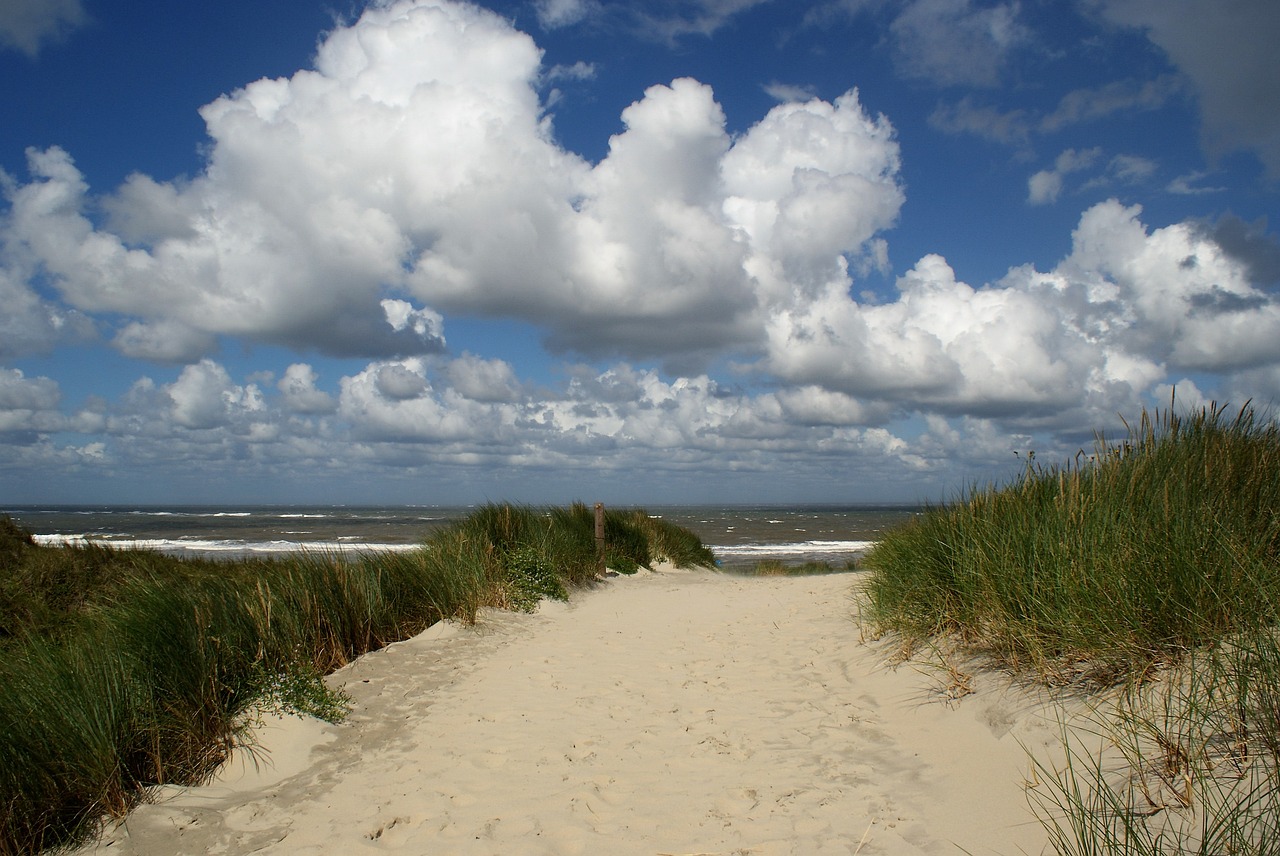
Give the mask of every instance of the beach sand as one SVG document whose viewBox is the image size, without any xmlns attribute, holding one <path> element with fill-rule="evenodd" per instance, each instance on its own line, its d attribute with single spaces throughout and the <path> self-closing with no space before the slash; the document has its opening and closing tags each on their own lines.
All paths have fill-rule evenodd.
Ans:
<svg viewBox="0 0 1280 856">
<path fill-rule="evenodd" d="M 1060 734 L 1051 709 L 998 674 L 975 674 L 972 695 L 950 699 L 946 674 L 918 664 L 890 665 L 884 645 L 859 639 L 850 575 L 750 578 L 668 569 L 610 580 L 530 616 L 486 610 L 475 627 L 440 624 L 419 636 L 363 657 L 329 678 L 356 699 L 350 719 L 337 726 L 299 718 L 271 719 L 260 733 L 259 761 L 241 750 L 205 788 L 165 788 L 82 853 L 125 854 L 744 854 L 1040 854 L 1047 836 L 1027 805 L 1028 749 L 1053 752 Z"/>
</svg>

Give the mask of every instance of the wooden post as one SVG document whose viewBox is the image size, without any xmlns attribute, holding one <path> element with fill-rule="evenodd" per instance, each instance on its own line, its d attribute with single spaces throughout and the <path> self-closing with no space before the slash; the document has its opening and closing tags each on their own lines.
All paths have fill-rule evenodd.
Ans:
<svg viewBox="0 0 1280 856">
<path fill-rule="evenodd" d="M 595 540 L 597 556 L 597 574 L 603 576 L 606 570 L 605 561 L 605 517 L 603 504 L 598 502 L 594 505 L 595 515 Z"/>
</svg>

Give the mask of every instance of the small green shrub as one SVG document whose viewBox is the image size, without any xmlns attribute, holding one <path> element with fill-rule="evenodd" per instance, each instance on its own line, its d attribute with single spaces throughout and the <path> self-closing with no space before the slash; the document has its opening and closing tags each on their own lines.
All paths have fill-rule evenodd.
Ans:
<svg viewBox="0 0 1280 856">
<path fill-rule="evenodd" d="M 259 715 L 285 716 L 294 714 L 313 717 L 335 725 L 343 722 L 349 714 L 352 701 L 351 696 L 343 690 L 330 688 L 324 681 L 322 674 L 311 664 L 301 659 L 284 667 L 267 668 L 260 663 L 256 666 L 250 679 L 253 688 L 251 710 Z"/>
<path fill-rule="evenodd" d="M 635 559 L 629 556 L 616 554 L 610 554 L 606 559 L 606 566 L 616 573 L 624 575 L 633 575 L 639 572 L 640 565 Z"/>
<path fill-rule="evenodd" d="M 503 558 L 503 566 L 507 574 L 506 587 L 506 596 L 511 608 L 524 612 L 533 612 L 541 600 L 548 598 L 563 601 L 568 599 L 568 593 L 551 562 L 534 546 L 526 545 L 508 549 Z"/>
</svg>

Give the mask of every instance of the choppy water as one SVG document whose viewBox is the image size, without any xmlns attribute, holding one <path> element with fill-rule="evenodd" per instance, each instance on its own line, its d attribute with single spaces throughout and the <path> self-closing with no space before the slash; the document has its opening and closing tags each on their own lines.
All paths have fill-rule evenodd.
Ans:
<svg viewBox="0 0 1280 856">
<path fill-rule="evenodd" d="M 305 507 L 291 506 L 109 507 L 39 506 L 0 508 L 44 544 L 95 542 L 151 549 L 181 555 L 236 557 L 284 553 L 303 549 L 366 551 L 412 550 L 437 529 L 464 517 L 474 509 L 466 507 Z M 887 529 L 913 517 L 919 509 L 905 506 L 650 506 L 647 511 L 697 533 L 725 567 L 744 567 L 769 557 L 791 562 L 823 559 L 838 567 L 860 555 Z"/>
</svg>

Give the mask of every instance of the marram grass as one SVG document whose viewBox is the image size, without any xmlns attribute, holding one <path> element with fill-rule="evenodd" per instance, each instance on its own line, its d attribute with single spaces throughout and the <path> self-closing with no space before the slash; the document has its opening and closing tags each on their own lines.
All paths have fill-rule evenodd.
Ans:
<svg viewBox="0 0 1280 856">
<path fill-rule="evenodd" d="M 809 560 L 801 562 L 788 562 L 778 559 L 763 559 L 743 573 L 750 576 L 811 576 L 853 572 L 860 569 L 857 562 L 852 560 L 846 562 L 842 567 L 834 566 L 829 562 L 821 560 Z"/>
<path fill-rule="evenodd" d="M 353 556 L 301 553 L 280 559 L 212 562 L 96 547 L 41 547 L 5 518 L 0 520 L 0 746 L 0 854 L 32 852 L 82 841 L 104 817 L 123 814 L 158 783 L 199 783 L 212 774 L 263 711 L 293 711 L 339 720 L 345 713 L 344 698 L 323 685 L 319 677 L 361 654 L 410 636 L 443 619 L 472 620 L 483 605 L 530 610 L 544 597 L 566 597 L 569 589 L 597 579 L 593 512 L 580 504 L 564 509 L 541 510 L 504 504 L 484 506 L 467 519 L 433 534 L 420 551 Z M 609 511 L 605 524 L 608 562 L 633 568 L 662 558 L 683 566 L 712 566 L 715 559 L 695 535 L 638 511 Z"/>
<path fill-rule="evenodd" d="M 1260 422 L 1248 407 L 1233 416 L 1214 406 L 1186 416 L 1144 413 L 1125 441 L 1112 445 L 1099 438 L 1092 455 L 1062 467 L 1042 467 L 1031 461 L 1020 479 L 1007 487 L 976 490 L 952 505 L 930 509 L 911 524 L 887 534 L 866 556 L 862 565 L 869 570 L 867 619 L 880 630 L 900 633 L 909 640 L 947 634 L 1011 667 L 1033 669 L 1054 680 L 1084 675 L 1105 681 L 1134 673 L 1234 632 L 1273 625 L 1280 614 L 1280 432 L 1274 422 Z"/>
<path fill-rule="evenodd" d="M 1058 767 L 1036 760 L 1037 785 L 1028 795 L 1056 853 L 1073 856 L 1273 855 L 1280 852 L 1280 431 L 1246 406 L 1233 414 L 1215 405 L 1184 416 L 1146 412 L 1119 444 L 1097 440 L 1093 453 L 1062 467 L 1043 467 L 1030 460 L 1023 476 L 1007 487 L 975 490 L 952 506 L 931 509 L 915 522 L 890 533 L 866 556 L 865 620 L 874 632 L 898 634 L 908 647 L 944 639 L 1017 672 L 1030 673 L 1050 684 L 1081 682 L 1096 689 L 1115 686 L 1113 701 L 1093 712 L 1093 735 L 1063 727 L 1066 761 Z"/>
</svg>

